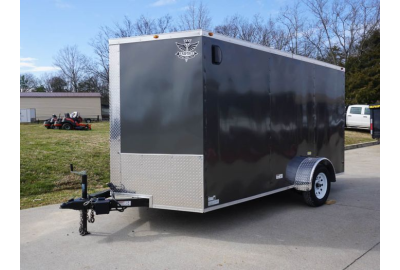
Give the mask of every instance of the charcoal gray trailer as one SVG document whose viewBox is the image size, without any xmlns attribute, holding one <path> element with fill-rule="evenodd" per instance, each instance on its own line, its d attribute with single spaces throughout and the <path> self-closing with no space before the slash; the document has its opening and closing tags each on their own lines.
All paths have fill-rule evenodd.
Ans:
<svg viewBox="0 0 400 270">
<path fill-rule="evenodd" d="M 65 203 L 60 207 L 85 211 L 90 210 L 102 214 L 135 206 L 203 213 L 293 188 L 302 192 L 308 205 L 317 206 L 324 204 L 329 194 L 331 182 L 336 182 L 336 174 L 344 171 L 344 118 L 345 114 L 344 95 L 345 75 L 343 68 L 319 61 L 201 30 L 181 32 L 110 40 L 110 171 L 111 178 L 110 189 L 104 193 L 88 195 Z"/>
</svg>

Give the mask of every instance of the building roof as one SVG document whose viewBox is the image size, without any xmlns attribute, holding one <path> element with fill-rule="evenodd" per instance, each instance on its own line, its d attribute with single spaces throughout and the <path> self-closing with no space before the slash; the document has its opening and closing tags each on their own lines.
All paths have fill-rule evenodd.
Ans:
<svg viewBox="0 0 400 270">
<path fill-rule="evenodd" d="M 63 92 L 27 92 L 23 93 L 20 93 L 20 98 L 69 98 L 67 97 L 72 98 L 70 97 L 77 98 L 82 97 L 89 98 L 87 97 L 96 98 L 100 98 L 102 94 L 98 93 L 79 93 L 73 92 L 75 93 L 67 92 L 69 93 Z"/>
</svg>

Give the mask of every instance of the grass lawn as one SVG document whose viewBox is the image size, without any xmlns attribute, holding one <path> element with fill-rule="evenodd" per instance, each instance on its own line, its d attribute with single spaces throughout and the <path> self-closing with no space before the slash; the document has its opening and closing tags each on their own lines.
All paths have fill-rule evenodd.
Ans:
<svg viewBox="0 0 400 270">
<path fill-rule="evenodd" d="M 74 164 L 74 170 L 87 170 L 89 183 L 89 192 L 96 190 L 103 189 L 109 181 L 109 122 L 101 122 L 99 123 L 93 123 L 91 131 L 46 130 L 42 124 L 38 124 L 20 125 L 20 209 L 62 202 L 67 200 L 74 196 L 80 197 L 80 177 L 69 172 L 70 169 L 69 164 Z"/>
<path fill-rule="evenodd" d="M 89 188 L 90 193 L 104 189 L 110 178 L 109 149 L 109 122 L 102 122 L 98 123 L 92 123 L 92 131 L 80 131 L 46 130 L 42 124 L 38 124 L 20 125 L 20 209 L 59 203 L 66 201 L 72 197 L 80 197 L 81 193 L 80 186 L 80 177 L 69 172 L 69 164 L 74 164 L 74 170 L 87 170 L 88 174 Z M 368 131 L 345 130 L 345 141 L 346 145 L 370 141 L 373 141 Z"/>
<path fill-rule="evenodd" d="M 369 130 L 345 130 L 345 145 L 348 145 L 362 143 L 368 142 L 375 141 L 372 137 Z"/>
</svg>

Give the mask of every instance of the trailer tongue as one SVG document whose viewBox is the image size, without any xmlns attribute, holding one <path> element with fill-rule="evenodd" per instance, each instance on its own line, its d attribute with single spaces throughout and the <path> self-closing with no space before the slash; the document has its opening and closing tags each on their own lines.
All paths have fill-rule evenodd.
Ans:
<svg viewBox="0 0 400 270">
<path fill-rule="evenodd" d="M 82 197 L 77 199 L 72 199 L 60 205 L 61 210 L 62 209 L 80 210 L 80 223 L 79 232 L 82 236 L 90 234 L 87 229 L 87 223 L 94 223 L 95 221 L 94 212 L 97 215 L 107 214 L 111 211 L 117 211 L 122 212 L 129 207 L 149 207 L 149 198 L 121 198 L 117 200 L 113 192 L 121 190 L 110 182 L 108 185 L 110 189 L 92 194 L 87 194 L 87 175 L 86 171 L 73 171 L 73 164 L 70 165 L 71 172 L 81 176 Z M 88 215 L 90 210 L 90 216 Z"/>
</svg>

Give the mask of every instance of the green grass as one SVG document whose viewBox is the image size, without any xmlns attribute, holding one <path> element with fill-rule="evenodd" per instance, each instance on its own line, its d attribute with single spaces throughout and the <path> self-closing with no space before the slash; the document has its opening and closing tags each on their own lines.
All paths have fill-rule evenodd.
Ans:
<svg viewBox="0 0 400 270">
<path fill-rule="evenodd" d="M 47 130 L 40 124 L 20 125 L 20 189 L 21 209 L 42 205 L 54 203 L 59 203 L 73 197 L 70 195 L 79 196 L 80 184 L 80 177 L 69 172 L 69 164 L 74 164 L 74 170 L 86 170 L 88 173 L 89 185 L 89 192 L 104 188 L 109 181 L 109 122 L 101 122 L 99 123 L 92 123 L 92 131 L 81 131 Z"/>
<path fill-rule="evenodd" d="M 373 140 L 369 130 L 346 130 L 345 133 L 345 145 L 348 145 L 361 143 L 375 141 Z"/>
<path fill-rule="evenodd" d="M 110 174 L 109 169 L 109 122 L 102 122 L 98 123 L 92 123 L 92 131 L 79 131 L 47 130 L 40 124 L 20 125 L 20 209 L 52 204 L 60 203 L 74 197 L 80 197 L 80 177 L 76 175 L 71 174 L 69 170 L 69 164 L 74 164 L 76 170 L 85 170 L 88 172 L 89 192 L 92 192 L 104 189 L 109 181 Z M 345 130 L 345 141 L 346 145 L 370 141 L 373 141 L 368 131 Z"/>
</svg>

